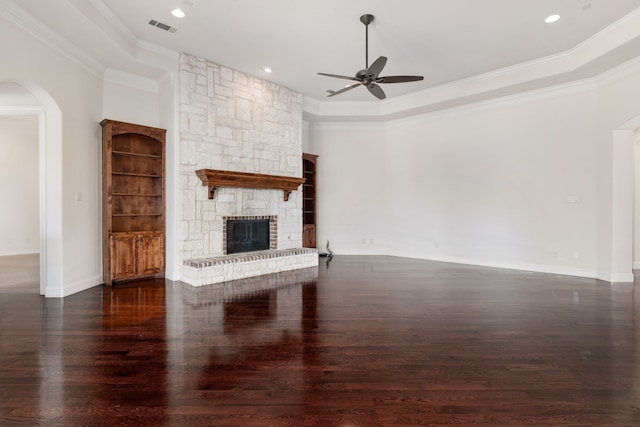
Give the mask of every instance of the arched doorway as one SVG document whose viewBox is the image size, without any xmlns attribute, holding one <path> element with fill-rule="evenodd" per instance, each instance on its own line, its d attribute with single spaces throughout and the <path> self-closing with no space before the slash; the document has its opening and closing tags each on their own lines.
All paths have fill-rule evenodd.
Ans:
<svg viewBox="0 0 640 427">
<path fill-rule="evenodd" d="M 636 137 L 636 132 L 640 127 L 640 114 L 623 124 L 613 131 L 611 151 L 611 168 L 612 172 L 611 189 L 611 219 L 609 228 L 611 235 L 610 243 L 609 264 L 608 269 L 610 273 L 607 281 L 616 282 L 634 282 L 633 271 L 634 230 L 633 226 L 634 206 L 634 141 Z"/>
<path fill-rule="evenodd" d="M 4 102 L 0 102 L 0 115 L 36 115 L 38 119 L 39 134 L 38 139 L 39 160 L 38 164 L 39 178 L 40 270 L 40 294 L 47 296 L 57 296 L 50 290 L 62 288 L 62 112 L 53 98 L 39 85 L 26 81 L 0 82 L 17 84 L 24 88 L 36 102 L 36 105 L 5 98 Z"/>
<path fill-rule="evenodd" d="M 23 111 L 15 111 L 14 114 L 0 114 L 0 195 L 3 205 L 0 213 L 0 291 L 12 293 L 40 293 L 39 257 L 40 253 L 39 191 L 39 112 Z M 0 98 L 7 93 L 6 85 L 0 85 Z M 25 91 L 20 85 L 20 90 Z"/>
</svg>

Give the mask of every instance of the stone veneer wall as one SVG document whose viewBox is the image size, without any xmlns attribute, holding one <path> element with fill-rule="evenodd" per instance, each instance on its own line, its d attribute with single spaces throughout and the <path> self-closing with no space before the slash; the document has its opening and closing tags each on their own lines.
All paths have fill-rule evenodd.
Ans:
<svg viewBox="0 0 640 427">
<path fill-rule="evenodd" d="M 277 215 L 278 229 L 278 250 L 302 247 L 302 200 L 301 189 L 292 193 L 288 201 L 283 201 L 283 191 L 233 188 L 217 188 L 214 201 L 207 198 L 207 189 L 195 175 L 195 170 L 205 168 L 298 177 L 302 177 L 302 95 L 289 89 L 184 53 L 180 58 L 179 102 L 180 162 L 180 189 L 182 197 L 181 252 L 183 260 L 202 257 L 221 256 L 223 252 L 223 217 L 247 215 Z"/>
</svg>

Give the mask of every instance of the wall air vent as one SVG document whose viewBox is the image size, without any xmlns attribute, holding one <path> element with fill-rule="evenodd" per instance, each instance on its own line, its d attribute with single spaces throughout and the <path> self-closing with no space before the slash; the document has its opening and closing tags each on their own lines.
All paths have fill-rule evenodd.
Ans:
<svg viewBox="0 0 640 427">
<path fill-rule="evenodd" d="M 171 33 L 176 33 L 177 29 L 168 25 L 155 20 L 150 20 L 149 23 L 151 25 L 158 28 Z"/>
</svg>

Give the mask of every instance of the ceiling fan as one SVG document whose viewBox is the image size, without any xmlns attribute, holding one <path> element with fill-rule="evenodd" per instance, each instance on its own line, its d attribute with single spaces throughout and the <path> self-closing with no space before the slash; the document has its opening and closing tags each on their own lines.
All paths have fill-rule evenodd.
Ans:
<svg viewBox="0 0 640 427">
<path fill-rule="evenodd" d="M 365 69 L 358 71 L 354 77 L 324 73 L 317 73 L 320 75 L 349 80 L 358 82 L 336 91 L 329 91 L 328 97 L 338 95 L 362 85 L 366 87 L 370 93 L 379 99 L 385 99 L 386 96 L 379 84 L 384 83 L 398 83 L 418 81 L 423 80 L 424 76 L 379 76 L 387 61 L 387 57 L 381 56 L 377 59 L 369 66 L 368 55 L 368 25 L 376 18 L 370 14 L 365 14 L 360 17 L 360 21 L 365 25 L 365 40 L 366 44 L 365 59 Z"/>
</svg>

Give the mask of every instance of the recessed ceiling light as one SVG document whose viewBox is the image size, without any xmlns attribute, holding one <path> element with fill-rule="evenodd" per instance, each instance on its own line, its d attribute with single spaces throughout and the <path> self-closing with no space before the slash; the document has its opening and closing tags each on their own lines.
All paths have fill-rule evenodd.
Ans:
<svg viewBox="0 0 640 427">
<path fill-rule="evenodd" d="M 268 66 L 265 66 L 263 69 L 265 72 L 270 73 L 272 72 L 272 68 Z"/>
<path fill-rule="evenodd" d="M 177 9 L 173 9 L 171 12 L 172 15 L 178 18 L 182 18 L 185 17 L 185 12 L 179 8 L 175 8 Z"/>
<path fill-rule="evenodd" d="M 545 19 L 545 23 L 552 23 L 557 21 L 560 19 L 560 15 L 555 14 L 549 16 Z"/>
</svg>

